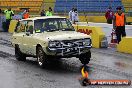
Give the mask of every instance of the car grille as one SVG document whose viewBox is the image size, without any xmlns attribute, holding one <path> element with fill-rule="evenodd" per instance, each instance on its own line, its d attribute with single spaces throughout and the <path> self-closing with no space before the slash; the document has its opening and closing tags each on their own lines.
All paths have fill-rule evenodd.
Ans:
<svg viewBox="0 0 132 88">
<path fill-rule="evenodd" d="M 80 43 L 79 40 L 66 40 L 62 41 L 62 46 L 65 47 L 70 47 L 68 48 L 81 46 L 83 45 L 81 41 Z"/>
<path fill-rule="evenodd" d="M 84 53 L 88 51 L 89 49 L 90 47 L 91 49 L 91 45 L 88 47 L 83 46 L 83 42 L 82 41 L 84 40 L 79 39 L 77 40 L 66 40 L 60 41 L 61 45 L 62 46 L 58 48 L 50 48 L 51 51 L 53 49 L 53 52 L 56 52 L 56 55 L 66 56 L 77 55 L 81 55 L 79 54 Z"/>
</svg>

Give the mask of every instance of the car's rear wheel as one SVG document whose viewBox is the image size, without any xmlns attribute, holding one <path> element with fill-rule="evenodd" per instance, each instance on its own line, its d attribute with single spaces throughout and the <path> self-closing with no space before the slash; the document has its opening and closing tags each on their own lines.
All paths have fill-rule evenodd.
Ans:
<svg viewBox="0 0 132 88">
<path fill-rule="evenodd" d="M 15 45 L 15 56 L 18 61 L 26 61 L 26 57 L 20 50 L 20 49 L 18 45 Z"/>
<path fill-rule="evenodd" d="M 39 66 L 43 68 L 43 66 L 44 68 L 47 63 L 47 56 L 44 52 L 42 48 L 43 47 L 38 47 L 37 50 L 37 61 Z"/>
<path fill-rule="evenodd" d="M 89 50 L 90 51 L 84 54 L 82 54 L 79 56 L 79 60 L 81 61 L 81 63 L 85 65 L 89 63 L 91 56 L 91 51 Z"/>
</svg>

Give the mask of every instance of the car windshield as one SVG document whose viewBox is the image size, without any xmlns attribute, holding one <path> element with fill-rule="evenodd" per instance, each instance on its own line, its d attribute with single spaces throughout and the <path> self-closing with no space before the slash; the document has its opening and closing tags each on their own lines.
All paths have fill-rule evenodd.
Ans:
<svg viewBox="0 0 132 88">
<path fill-rule="evenodd" d="M 34 26 L 35 32 L 36 32 L 40 33 L 45 31 L 49 32 L 56 31 L 74 31 L 74 29 L 71 23 L 68 19 L 64 18 L 49 18 L 47 19 L 38 19 L 34 21 Z"/>
</svg>

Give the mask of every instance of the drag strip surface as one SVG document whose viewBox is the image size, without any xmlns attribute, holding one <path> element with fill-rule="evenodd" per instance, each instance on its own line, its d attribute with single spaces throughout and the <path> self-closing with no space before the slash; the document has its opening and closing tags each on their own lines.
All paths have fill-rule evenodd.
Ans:
<svg viewBox="0 0 132 88">
<path fill-rule="evenodd" d="M 0 79 L 1 77 L 0 84 L 0 88 L 81 88 L 83 87 L 79 84 L 78 79 L 81 75 L 80 70 L 82 65 L 78 59 L 76 58 L 63 58 L 59 60 L 51 62 L 43 69 L 42 69 L 37 65 L 36 58 L 27 58 L 27 61 L 25 62 L 15 60 L 14 49 L 11 45 L 10 41 L 5 39 L 1 39 L 0 42 Z M 92 58 L 88 66 L 89 66 L 88 71 L 89 69 L 89 78 L 92 79 L 132 79 L 131 60 L 131 55 L 129 55 L 118 53 L 117 54 L 110 50 L 109 49 L 105 51 L 106 50 L 98 49 L 92 49 Z M 129 87 L 125 86 L 121 87 L 119 86 L 113 87 L 115 86 L 110 87 L 104 86 L 96 87 L 98 86 L 90 86 L 87 88 L 131 88 L 131 86 Z"/>
</svg>

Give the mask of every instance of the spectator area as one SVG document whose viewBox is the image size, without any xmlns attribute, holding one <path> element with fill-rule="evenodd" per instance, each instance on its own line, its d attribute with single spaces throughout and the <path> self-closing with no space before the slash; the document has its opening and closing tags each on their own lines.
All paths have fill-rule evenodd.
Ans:
<svg viewBox="0 0 132 88">
<path fill-rule="evenodd" d="M 20 10 L 20 8 L 30 8 L 30 12 L 38 12 L 40 9 L 43 2 L 43 0 L 0 0 L 0 7 L 3 11 L 4 10 L 8 7 L 9 7 L 13 8 L 11 9 L 17 12 L 21 11 Z"/>
<path fill-rule="evenodd" d="M 43 6 L 42 7 L 46 10 L 48 10 L 49 7 L 53 7 L 52 8 L 54 12 L 54 8 L 56 0 L 43 0 Z"/>
<path fill-rule="evenodd" d="M 132 0 L 0 0 L 0 7 L 3 11 L 4 10 L 8 7 L 10 7 L 16 12 L 20 12 L 20 8 L 30 8 L 30 12 L 32 12 L 36 14 L 40 14 L 38 13 L 44 8 L 46 10 L 48 10 L 49 7 L 52 7 L 55 13 L 68 13 L 71 9 L 73 7 L 77 7 L 78 11 L 81 12 L 98 13 L 104 13 L 110 5 L 111 6 L 112 6 L 113 11 L 116 11 L 116 7 L 118 6 L 122 6 L 126 13 L 129 13 L 127 12 L 132 11 Z"/>
<path fill-rule="evenodd" d="M 86 12 L 105 12 L 108 7 L 111 6 L 112 6 L 113 11 L 116 11 L 116 7 L 118 6 L 122 6 L 123 7 L 121 0 L 56 0 L 55 7 L 55 12 L 69 12 L 72 7 L 77 7 L 78 11 L 81 12 L 85 11 Z"/>
<path fill-rule="evenodd" d="M 132 0 L 122 0 L 122 4 L 124 5 L 125 11 L 125 12 L 129 12 L 132 11 Z"/>
</svg>

